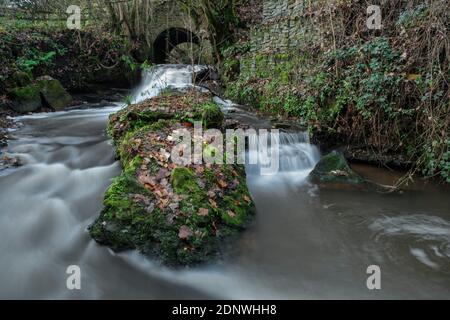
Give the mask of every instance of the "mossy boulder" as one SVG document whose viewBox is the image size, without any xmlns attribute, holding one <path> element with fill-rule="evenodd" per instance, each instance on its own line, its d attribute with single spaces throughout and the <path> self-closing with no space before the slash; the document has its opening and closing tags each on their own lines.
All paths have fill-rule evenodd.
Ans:
<svg viewBox="0 0 450 320">
<path fill-rule="evenodd" d="M 62 110 L 71 104 L 72 98 L 62 86 L 59 81 L 48 76 L 44 76 L 37 79 L 32 83 L 22 87 L 13 88 L 9 91 L 9 95 L 12 101 L 12 107 L 15 111 L 23 113 L 36 111 L 42 107 L 47 107 L 54 110 Z"/>
<path fill-rule="evenodd" d="M 43 104 L 48 107 L 52 109 L 57 111 L 62 110 L 69 106 L 72 102 L 72 98 L 70 94 L 66 91 L 59 81 L 48 76 L 37 78 L 36 83 L 39 88 L 40 86 L 40 92 L 43 100 Z"/>
<path fill-rule="evenodd" d="M 41 108 L 42 104 L 41 103 L 41 99 L 40 92 L 41 88 L 36 84 L 32 84 L 24 87 L 13 88 L 15 89 L 10 90 L 9 95 L 12 101 L 12 106 L 13 110 L 21 113 L 32 112 L 37 110 Z"/>
<path fill-rule="evenodd" d="M 364 184 L 365 180 L 351 169 L 344 156 L 340 153 L 336 151 L 333 151 L 321 159 L 310 174 L 310 178 L 312 182 L 320 184 L 342 184 L 357 185 Z"/>
<path fill-rule="evenodd" d="M 195 121 L 201 121 L 202 117 L 203 105 L 211 103 L 212 95 L 208 93 L 189 92 L 181 94 L 180 92 L 171 92 L 173 91 L 164 94 L 127 107 L 116 113 L 111 115 L 108 124 L 108 134 L 112 137 L 114 141 L 119 141 L 131 132 L 142 127 L 154 124 L 161 120 L 166 120 L 175 119 L 184 122 L 188 122 L 192 124 Z"/>
<path fill-rule="evenodd" d="M 205 104 L 210 105 L 211 97 L 188 93 L 184 96 L 159 96 L 139 104 L 126 107 L 110 117 L 108 131 L 113 138 L 117 153 L 124 170 L 107 191 L 104 200 L 104 208 L 97 219 L 89 228 L 91 236 L 98 242 L 115 250 L 136 249 L 144 254 L 156 257 L 165 264 L 174 266 L 196 264 L 209 261 L 218 257 L 224 244 L 239 234 L 251 220 L 255 212 L 255 207 L 246 184 L 245 168 L 241 165 L 191 164 L 180 165 L 172 162 L 171 151 L 179 142 L 173 135 L 181 130 L 189 130 L 192 137 L 194 129 L 191 122 L 201 120 Z M 206 154 L 210 152 L 207 145 L 202 144 Z"/>
</svg>

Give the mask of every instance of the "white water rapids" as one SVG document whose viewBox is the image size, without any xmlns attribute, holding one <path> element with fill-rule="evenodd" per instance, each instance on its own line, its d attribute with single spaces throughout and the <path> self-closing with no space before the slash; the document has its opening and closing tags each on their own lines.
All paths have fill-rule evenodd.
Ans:
<svg viewBox="0 0 450 320">
<path fill-rule="evenodd" d="M 280 174 L 261 177 L 248 169 L 248 183 L 258 211 L 254 223 L 236 242 L 222 261 L 189 269 L 172 270 L 134 252 L 116 254 L 92 241 L 85 228 L 97 217 L 102 207 L 103 194 L 112 179 L 120 173 L 120 166 L 114 159 L 113 147 L 104 131 L 108 115 L 120 109 L 122 104 L 99 109 L 84 109 L 24 116 L 16 119 L 24 125 L 13 133 L 7 152 L 23 159 L 25 165 L 16 169 L 9 169 L 0 173 L 0 298 L 76 299 L 123 298 L 168 299 L 222 298 L 227 299 L 277 298 L 450 298 L 450 206 L 447 193 L 412 192 L 401 195 L 387 195 L 344 190 L 322 191 L 307 182 L 306 177 L 320 157 L 317 148 L 309 144 L 306 134 L 283 134 L 280 139 L 281 151 Z M 153 96 L 168 86 L 192 86 L 190 66 L 158 66 L 144 77 L 143 83 L 134 94 L 135 102 Z M 382 272 L 382 291 L 371 291 L 366 288 L 367 266 L 380 265 Z M 66 286 L 68 265 L 78 265 L 81 270 L 81 290 L 68 290 Z M 251 114 L 242 113 L 240 117 L 256 120 Z"/>
</svg>

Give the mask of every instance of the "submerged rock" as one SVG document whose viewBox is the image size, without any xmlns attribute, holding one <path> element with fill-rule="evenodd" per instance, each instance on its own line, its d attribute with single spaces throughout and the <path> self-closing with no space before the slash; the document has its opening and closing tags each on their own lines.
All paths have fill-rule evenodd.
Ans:
<svg viewBox="0 0 450 320">
<path fill-rule="evenodd" d="M 159 96 L 125 108 L 110 117 L 108 132 L 113 138 L 124 171 L 113 183 L 105 193 L 104 208 L 99 217 L 89 228 L 91 236 L 98 242 L 108 246 L 115 250 L 137 249 L 143 253 L 157 257 L 167 265 L 186 265 L 204 262 L 215 258 L 219 253 L 223 242 L 243 229 L 254 214 L 255 208 L 246 184 L 245 171 L 243 165 L 207 164 L 187 164 L 183 166 L 174 163 L 171 158 L 171 150 L 180 143 L 174 133 L 181 130 L 188 130 L 194 138 L 192 121 L 199 121 L 208 122 L 209 128 L 213 123 L 218 130 L 223 126 L 216 113 L 218 109 L 214 108 L 209 94 L 188 93 L 183 96 L 175 95 Z M 209 147 L 206 141 L 200 141 L 204 151 Z M 214 109 L 214 122 L 207 114 Z"/>
<path fill-rule="evenodd" d="M 343 155 L 337 151 L 333 151 L 321 159 L 310 174 L 310 178 L 312 182 L 319 184 L 340 184 L 355 185 L 364 184 L 365 180 L 351 169 Z"/>
</svg>

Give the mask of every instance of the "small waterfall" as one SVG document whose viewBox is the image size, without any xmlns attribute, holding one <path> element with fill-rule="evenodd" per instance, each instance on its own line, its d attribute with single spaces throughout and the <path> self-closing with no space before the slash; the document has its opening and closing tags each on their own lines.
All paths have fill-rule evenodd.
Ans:
<svg viewBox="0 0 450 320">
<path fill-rule="evenodd" d="M 304 132 L 286 133 L 288 132 L 280 132 L 278 136 L 269 134 L 274 140 L 268 139 L 268 147 L 272 144 L 277 147 L 277 152 L 272 153 L 264 148 L 257 147 L 248 149 L 246 165 L 249 175 L 274 175 L 286 173 L 296 174 L 300 176 L 307 175 L 313 168 L 320 158 L 320 154 L 318 150 L 315 146 L 310 144 L 308 133 Z M 141 85 L 136 88 L 133 95 L 133 99 L 134 103 L 140 102 L 152 97 L 156 96 L 166 89 L 176 89 L 181 90 L 194 87 L 200 90 L 207 90 L 196 86 L 193 82 L 193 74 L 203 70 L 207 66 L 195 65 L 159 65 L 143 71 Z M 226 114 L 233 110 L 240 112 L 240 116 L 244 115 L 243 119 L 252 119 L 253 115 L 243 110 L 231 101 L 215 96 L 214 101 L 221 106 L 222 110 Z M 249 134 L 248 137 L 249 146 L 258 146 L 261 141 L 261 137 L 257 134 Z M 257 163 L 249 160 L 252 159 L 257 159 Z M 256 127 L 259 127 L 255 121 Z"/>
<path fill-rule="evenodd" d="M 138 103 L 158 95 L 165 89 L 185 89 L 194 86 L 193 79 L 194 74 L 206 68 L 206 66 L 196 65 L 159 65 L 143 70 L 141 83 L 135 90 L 133 94 L 133 103 Z"/>
<path fill-rule="evenodd" d="M 317 147 L 310 143 L 308 132 L 296 132 L 292 133 L 284 132 L 280 132 L 279 135 L 275 134 L 270 134 L 270 138 L 267 144 L 269 151 L 264 148 L 251 148 L 261 142 L 261 135 L 249 135 L 249 147 L 247 159 L 254 157 L 259 159 L 270 158 L 270 163 L 260 161 L 255 165 L 248 160 L 247 171 L 249 175 L 260 175 L 263 168 L 275 168 L 276 170 L 266 175 L 292 174 L 306 177 L 320 159 L 320 153 Z M 273 161 L 278 161 L 278 165 L 274 165 Z M 273 152 L 276 147 L 278 151 Z M 271 148 L 272 144 L 274 148 Z"/>
</svg>

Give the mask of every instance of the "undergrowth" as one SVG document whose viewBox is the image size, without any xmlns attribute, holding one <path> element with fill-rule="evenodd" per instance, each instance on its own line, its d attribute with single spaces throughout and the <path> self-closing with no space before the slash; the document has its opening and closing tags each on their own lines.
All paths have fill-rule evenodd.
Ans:
<svg viewBox="0 0 450 320">
<path fill-rule="evenodd" d="M 314 19 L 316 27 L 313 36 L 314 41 L 280 52 L 273 51 L 250 53 L 245 42 L 223 50 L 225 57 L 221 73 L 227 75 L 227 95 L 239 103 L 249 104 L 264 111 L 283 116 L 295 117 L 313 132 L 322 132 L 350 145 L 363 145 L 379 154 L 401 154 L 413 164 L 411 171 L 402 182 L 418 171 L 427 177 L 438 176 L 450 183 L 449 152 L 450 139 L 449 134 L 450 112 L 448 100 L 449 94 L 449 63 L 448 10 L 444 3 L 415 0 L 407 4 L 403 2 L 380 2 L 383 13 L 383 31 L 368 31 L 365 27 L 365 2 L 358 0 L 341 1 L 318 1 L 310 5 L 303 18 Z"/>
</svg>

